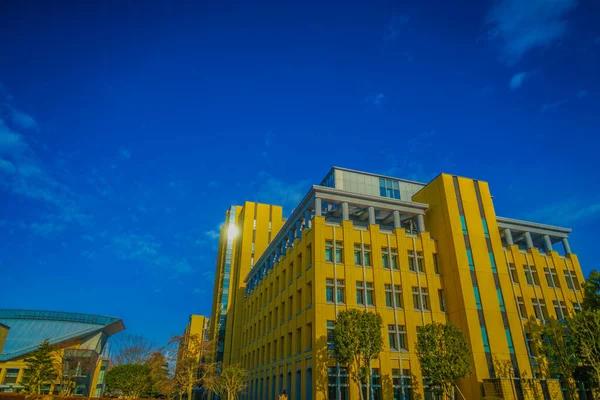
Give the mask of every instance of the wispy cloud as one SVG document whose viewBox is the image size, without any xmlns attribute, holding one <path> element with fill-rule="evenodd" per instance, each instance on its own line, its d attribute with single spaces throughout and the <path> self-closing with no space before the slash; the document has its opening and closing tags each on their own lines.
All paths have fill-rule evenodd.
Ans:
<svg viewBox="0 0 600 400">
<path fill-rule="evenodd" d="M 509 82 L 509 88 L 512 90 L 516 90 L 520 88 L 526 80 L 528 80 L 531 74 L 528 72 L 520 72 L 513 75 L 513 76 Z"/>
<path fill-rule="evenodd" d="M 130 261 L 136 261 L 168 271 L 175 277 L 193 272 L 194 270 L 186 258 L 176 258 L 166 254 L 162 250 L 162 244 L 151 234 L 140 235 L 133 233 L 121 233 L 113 236 L 111 245 L 115 253 L 120 259 Z"/>
<path fill-rule="evenodd" d="M 276 178 L 265 171 L 260 171 L 257 176 L 257 179 L 251 184 L 256 201 L 271 204 L 283 206 L 285 212 L 290 212 L 293 208 L 297 206 L 309 189 L 309 184 L 307 181 L 285 182 Z"/>
<path fill-rule="evenodd" d="M 9 106 L 10 116 L 11 122 L 17 129 L 28 130 L 37 129 L 38 125 L 37 121 L 29 115 L 21 111 Z"/>
<path fill-rule="evenodd" d="M 384 105 L 385 97 L 384 93 L 376 93 L 378 94 L 366 96 L 365 100 L 368 104 L 369 103 L 378 108 L 380 108 Z"/>
<path fill-rule="evenodd" d="M 404 25 L 409 22 L 409 17 L 405 15 L 398 15 L 393 17 L 388 25 L 386 30 L 385 39 L 392 41 L 397 40 L 400 34 L 400 27 Z"/>
<path fill-rule="evenodd" d="M 527 218 L 536 221 L 561 225 L 568 225 L 577 223 L 586 220 L 594 220 L 600 218 L 600 199 L 581 199 L 576 198 L 565 201 L 554 203 L 533 211 L 526 215 Z"/>
<path fill-rule="evenodd" d="M 582 98 L 588 95 L 588 91 L 586 90 L 581 90 L 576 94 L 577 98 Z"/>
<path fill-rule="evenodd" d="M 499 40 L 502 44 L 502 60 L 510 65 L 514 65 L 528 52 L 539 47 L 547 47 L 563 37 L 567 30 L 567 14 L 577 6 L 577 0 L 500 0 L 491 9 L 487 15 L 486 22 L 490 27 L 489 38 Z"/>
<path fill-rule="evenodd" d="M 204 235 L 210 239 L 213 240 L 215 240 L 219 238 L 220 234 L 219 230 L 215 229 L 211 230 L 209 230 L 204 232 Z"/>
<path fill-rule="evenodd" d="M 198 288 L 194 288 L 193 293 L 197 295 L 206 293 L 206 290 L 204 289 Z"/>
<path fill-rule="evenodd" d="M 540 108 L 541 113 L 555 111 L 562 105 L 566 103 L 566 101 L 556 101 L 558 102 L 547 103 L 543 104 Z"/>
<path fill-rule="evenodd" d="M 123 147 L 121 147 L 118 149 L 118 153 L 121 158 L 125 160 L 129 160 L 130 159 L 132 154 L 131 153 L 129 150 Z"/>
<path fill-rule="evenodd" d="M 65 227 L 63 224 L 58 224 L 51 222 L 44 222 L 40 223 L 38 222 L 34 222 L 29 225 L 30 230 L 35 234 L 39 236 L 47 237 L 63 231 Z"/>
</svg>

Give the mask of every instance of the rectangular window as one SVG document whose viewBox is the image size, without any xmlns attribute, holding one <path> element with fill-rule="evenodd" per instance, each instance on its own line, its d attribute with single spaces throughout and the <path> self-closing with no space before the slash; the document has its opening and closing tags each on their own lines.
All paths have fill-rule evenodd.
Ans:
<svg viewBox="0 0 600 400">
<path fill-rule="evenodd" d="M 438 260 L 438 255 L 437 253 L 433 253 L 434 270 L 436 274 L 440 275 Z"/>
<path fill-rule="evenodd" d="M 296 337 L 296 353 L 301 353 L 302 351 L 302 328 L 298 328 L 297 330 Z"/>
<path fill-rule="evenodd" d="M 365 305 L 365 293 L 364 284 L 361 280 L 360 282 L 356 282 L 356 303 L 360 305 Z"/>
<path fill-rule="evenodd" d="M 429 304 L 429 296 L 428 289 L 424 287 L 418 288 L 420 287 L 412 287 L 413 300 L 414 306 L 416 311 L 430 311 Z"/>
<path fill-rule="evenodd" d="M 564 301 L 560 301 L 554 300 L 553 303 L 556 315 L 557 320 L 562 320 L 566 318 L 568 315 L 566 304 Z"/>
<path fill-rule="evenodd" d="M 15 385 L 19 374 L 19 369 L 11 368 L 7 368 L 3 383 L 5 385 Z"/>
<path fill-rule="evenodd" d="M 403 308 L 402 298 L 401 293 L 401 286 L 399 285 L 394 285 L 394 296 L 395 306 L 398 308 Z"/>
<path fill-rule="evenodd" d="M 531 333 L 525 333 L 526 343 L 527 347 L 530 357 L 535 357 L 538 355 L 536 346 L 532 336 Z"/>
<path fill-rule="evenodd" d="M 484 234 L 485 238 L 489 238 L 490 237 L 489 234 L 487 223 L 485 219 L 486 218 L 482 218 L 482 222 Z"/>
<path fill-rule="evenodd" d="M 460 216 L 462 232 L 465 235 L 469 234 L 468 233 L 466 225 L 466 223 L 464 215 L 462 215 Z"/>
<path fill-rule="evenodd" d="M 358 243 L 354 245 L 354 261 L 355 265 L 360 266 L 371 266 L 371 249 L 369 245 L 362 245 Z"/>
<path fill-rule="evenodd" d="M 534 310 L 535 315 L 538 320 L 544 320 L 544 321 L 548 319 L 548 315 L 546 307 L 545 300 L 543 299 L 532 299 L 532 302 Z"/>
<path fill-rule="evenodd" d="M 555 270 L 550 268 L 544 268 L 544 271 L 548 286 L 552 288 L 559 288 L 559 282 L 557 278 L 557 274 Z"/>
<path fill-rule="evenodd" d="M 390 349 L 394 351 L 398 351 L 400 348 L 399 349 L 398 337 L 396 327 L 396 325 L 388 325 L 388 338 Z"/>
<path fill-rule="evenodd" d="M 509 263 L 509 270 L 511 279 L 513 283 L 519 283 L 519 281 L 517 271 L 514 263 Z"/>
<path fill-rule="evenodd" d="M 488 252 L 490 263 L 493 273 L 497 273 L 497 270 L 495 260 L 493 253 L 493 252 L 490 251 Z"/>
<path fill-rule="evenodd" d="M 394 400 L 413 400 L 412 383 L 412 375 L 410 370 L 406 369 L 402 370 L 398 369 L 392 369 L 393 396 Z"/>
<path fill-rule="evenodd" d="M 388 179 L 381 178 L 379 179 L 380 187 L 380 196 L 385 197 L 396 199 L 400 199 L 399 182 Z"/>
<path fill-rule="evenodd" d="M 527 314 L 525 305 L 524 301 L 522 297 L 517 297 L 517 301 L 518 309 L 520 316 L 523 319 L 527 319 Z"/>
<path fill-rule="evenodd" d="M 370 245 L 363 245 L 363 265 L 366 266 L 371 266 L 371 249 Z"/>
<path fill-rule="evenodd" d="M 512 340 L 512 336 L 511 336 L 509 328 L 505 328 L 505 335 L 507 340 L 507 344 L 508 344 L 510 354 L 515 354 L 514 346 Z"/>
<path fill-rule="evenodd" d="M 580 290 L 580 286 L 576 276 L 574 272 L 568 270 L 564 270 L 565 278 L 567 283 L 567 287 L 571 290 Z"/>
<path fill-rule="evenodd" d="M 374 286 L 372 282 L 367 282 L 366 285 L 366 299 L 367 305 L 375 306 L 374 305 L 375 302 L 374 297 Z"/>
<path fill-rule="evenodd" d="M 415 254 L 414 250 L 408 250 L 408 262 L 410 271 L 416 272 L 416 265 Z"/>
<path fill-rule="evenodd" d="M 335 255 L 336 263 L 343 263 L 343 242 L 339 241 L 338 240 L 335 244 Z"/>
<path fill-rule="evenodd" d="M 345 284 L 344 280 L 338 279 L 337 282 L 337 302 L 340 303 L 345 303 Z"/>
<path fill-rule="evenodd" d="M 444 290 L 440 289 L 438 291 L 438 295 L 440 307 L 440 310 L 445 313 L 446 309 L 444 298 L 443 295 L 443 291 Z"/>
<path fill-rule="evenodd" d="M 382 252 L 382 267 L 386 269 L 388 269 L 390 268 L 389 249 L 390 248 L 384 247 L 381 252 Z"/>
<path fill-rule="evenodd" d="M 417 259 L 418 271 L 421 272 L 425 272 L 424 267 L 424 260 L 423 253 L 421 252 L 417 252 Z"/>
<path fill-rule="evenodd" d="M 331 241 L 326 241 L 325 244 L 325 261 L 328 262 L 333 262 L 333 242 Z"/>
<path fill-rule="evenodd" d="M 386 284 L 384 285 L 385 293 L 385 297 L 386 307 L 390 307 L 390 308 L 394 307 L 393 300 L 393 296 L 392 285 L 390 284 Z"/>
<path fill-rule="evenodd" d="M 485 327 L 481 327 L 481 331 L 484 348 L 484 351 L 489 353 L 490 351 L 489 339 L 488 338 L 487 331 Z"/>
<path fill-rule="evenodd" d="M 296 302 L 296 310 L 297 314 L 301 313 L 302 311 L 303 306 L 302 301 L 302 291 L 301 289 L 297 291 Z"/>
<path fill-rule="evenodd" d="M 572 302 L 574 311 L 576 314 L 581 312 L 581 306 L 579 302 Z"/>
<path fill-rule="evenodd" d="M 362 265 L 361 248 L 361 244 L 357 243 L 355 243 L 354 246 L 354 263 L 356 266 L 360 266 Z"/>
<path fill-rule="evenodd" d="M 311 307 L 312 305 L 312 282 L 308 282 L 310 283 L 307 283 L 307 307 Z"/>
<path fill-rule="evenodd" d="M 501 312 L 505 312 L 506 311 L 504 303 L 503 298 L 501 291 L 501 289 L 497 288 L 499 289 L 496 289 L 498 299 L 499 303 L 500 310 Z"/>
<path fill-rule="evenodd" d="M 474 263 L 471 250 L 469 249 L 466 250 L 468 260 L 468 264 L 470 268 L 470 270 L 474 270 Z"/>
<path fill-rule="evenodd" d="M 326 301 L 329 302 L 334 302 L 334 280 L 332 279 L 326 279 Z"/>
<path fill-rule="evenodd" d="M 335 322 L 331 320 L 327 320 L 327 345 L 330 350 L 334 348 L 334 341 L 333 337 L 334 327 Z"/>
<path fill-rule="evenodd" d="M 478 310 L 482 310 L 482 307 L 480 293 L 478 286 L 475 286 L 473 287 L 476 306 L 476 307 Z"/>
</svg>

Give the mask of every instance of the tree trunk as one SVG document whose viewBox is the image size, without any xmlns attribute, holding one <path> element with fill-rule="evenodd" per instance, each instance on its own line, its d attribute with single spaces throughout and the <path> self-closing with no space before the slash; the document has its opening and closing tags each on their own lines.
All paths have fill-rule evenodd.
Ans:
<svg viewBox="0 0 600 400">
<path fill-rule="evenodd" d="M 192 396 L 193 388 L 191 385 L 189 388 L 188 386 L 187 393 L 187 400 L 192 400 Z"/>
</svg>

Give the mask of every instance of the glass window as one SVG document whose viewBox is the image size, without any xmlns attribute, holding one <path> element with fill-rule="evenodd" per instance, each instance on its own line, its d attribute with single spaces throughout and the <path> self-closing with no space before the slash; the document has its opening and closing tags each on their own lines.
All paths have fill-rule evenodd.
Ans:
<svg viewBox="0 0 600 400">
<path fill-rule="evenodd" d="M 532 285 L 534 285 L 533 277 L 529 266 L 528 265 L 524 265 L 524 267 L 526 278 L 527 284 Z"/>
<path fill-rule="evenodd" d="M 466 249 L 467 259 L 468 257 L 468 262 L 470 269 L 470 270 L 474 270 L 474 263 L 471 250 L 470 249 Z"/>
<path fill-rule="evenodd" d="M 429 305 L 429 297 L 428 289 L 424 287 L 418 288 L 420 287 L 413 287 L 412 290 L 413 298 L 413 302 L 415 310 L 422 311 L 420 310 L 428 311 L 430 310 Z"/>
<path fill-rule="evenodd" d="M 437 253 L 433 253 L 434 270 L 436 274 L 440 274 L 438 260 L 438 255 Z"/>
<path fill-rule="evenodd" d="M 517 302 L 519 314 L 520 314 L 521 318 L 526 319 L 527 319 L 527 314 L 525 305 L 524 301 L 522 297 L 517 297 Z"/>
<path fill-rule="evenodd" d="M 371 266 L 371 249 L 369 245 L 363 245 L 363 249 L 364 249 L 363 255 L 364 265 L 367 266 Z"/>
<path fill-rule="evenodd" d="M 382 267 L 388 269 L 390 268 L 389 254 L 389 250 L 387 247 L 383 247 L 385 248 L 382 248 Z"/>
<path fill-rule="evenodd" d="M 333 260 L 333 245 L 332 241 L 326 241 L 325 244 L 325 261 L 328 262 L 332 262 Z"/>
<path fill-rule="evenodd" d="M 467 235 L 468 233 L 466 226 L 466 223 L 464 215 L 462 215 L 460 216 L 462 231 L 464 235 Z"/>
<path fill-rule="evenodd" d="M 446 311 L 445 302 L 443 296 L 443 290 L 441 289 L 438 290 L 438 296 L 440 305 L 440 309 L 443 313 L 444 312 Z"/>
<path fill-rule="evenodd" d="M 362 305 L 366 304 L 365 303 L 364 283 L 361 280 L 360 282 L 356 282 L 356 300 L 357 304 Z"/>
<path fill-rule="evenodd" d="M 481 327 L 481 332 L 483 343 L 485 353 L 486 352 L 490 352 L 490 348 L 489 341 L 486 328 L 485 327 Z"/>
<path fill-rule="evenodd" d="M 340 303 L 345 303 L 345 287 L 344 280 L 339 280 L 338 278 L 337 283 L 337 302 Z"/>
<path fill-rule="evenodd" d="M 326 279 L 326 301 L 329 302 L 334 302 L 334 283 L 333 279 Z"/>
<path fill-rule="evenodd" d="M 419 272 L 425 272 L 424 269 L 424 260 L 423 253 L 421 252 L 417 252 L 417 260 L 418 268 Z"/>
<path fill-rule="evenodd" d="M 390 349 L 395 351 L 399 350 L 399 349 L 396 326 L 394 325 L 388 325 L 388 338 Z"/>
<path fill-rule="evenodd" d="M 484 218 L 482 218 L 482 222 L 484 234 L 485 238 L 489 238 L 489 233 L 486 219 Z"/>
<path fill-rule="evenodd" d="M 397 249 L 393 248 L 391 250 L 391 261 L 392 269 L 398 270 L 399 269 L 398 260 L 398 254 Z"/>
<path fill-rule="evenodd" d="M 482 308 L 481 300 L 478 286 L 474 286 L 473 288 L 474 292 L 475 301 L 477 309 L 481 310 Z"/>
<path fill-rule="evenodd" d="M 554 300 L 553 303 L 557 319 L 561 320 L 565 319 L 568 315 L 568 314 L 565 301 L 560 301 Z"/>
<path fill-rule="evenodd" d="M 515 354 L 514 346 L 512 341 L 512 337 L 509 328 L 505 328 L 505 334 L 507 341 L 509 349 L 509 351 L 511 354 Z"/>
<path fill-rule="evenodd" d="M 496 273 L 497 273 L 497 270 L 495 260 L 493 253 L 494 252 L 489 251 L 488 253 L 490 261 L 490 264 L 493 272 Z"/>
<path fill-rule="evenodd" d="M 394 285 L 394 296 L 395 306 L 399 308 L 403 308 L 402 298 L 401 293 L 401 286 L 399 285 Z"/>
<path fill-rule="evenodd" d="M 366 299 L 367 305 L 369 305 L 373 306 L 375 301 L 374 300 L 374 286 L 372 282 L 367 282 L 366 285 Z"/>
<path fill-rule="evenodd" d="M 519 283 L 519 281 L 517 271 L 514 263 L 509 263 L 509 268 L 511 279 L 513 283 Z"/>
<path fill-rule="evenodd" d="M 359 244 L 355 244 L 354 247 L 354 264 L 358 266 L 362 265 L 361 249 L 361 245 Z"/>
<path fill-rule="evenodd" d="M 385 293 L 385 297 L 386 307 L 393 307 L 393 298 L 392 285 L 390 284 L 386 284 L 384 285 Z"/>
<path fill-rule="evenodd" d="M 415 254 L 414 250 L 408 250 L 408 262 L 410 271 L 416 272 L 416 267 Z"/>
<path fill-rule="evenodd" d="M 500 287 L 496 289 L 499 303 L 500 311 L 504 312 L 506 311 Z"/>
<path fill-rule="evenodd" d="M 343 242 L 339 241 L 335 243 L 335 252 L 336 262 L 339 263 L 343 263 Z"/>
<path fill-rule="evenodd" d="M 328 320 L 327 323 L 327 345 L 330 350 L 334 348 L 334 341 L 333 337 L 334 327 L 335 325 L 334 321 Z"/>
</svg>

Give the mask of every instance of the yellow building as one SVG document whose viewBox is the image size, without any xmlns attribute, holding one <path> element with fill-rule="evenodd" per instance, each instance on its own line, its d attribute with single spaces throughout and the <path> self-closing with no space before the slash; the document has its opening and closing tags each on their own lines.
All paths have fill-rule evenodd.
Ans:
<svg viewBox="0 0 600 400">
<path fill-rule="evenodd" d="M 105 354 L 107 338 L 125 329 L 122 320 L 117 318 L 86 314 L 46 311 L 16 310 L 0 310 L 0 392 L 17 392 L 22 390 L 21 382 L 26 365 L 25 360 L 47 338 L 55 350 L 56 368 L 64 368 L 64 374 L 72 384 L 71 393 L 80 396 L 99 397 L 103 394 L 105 373 L 108 367 L 108 359 Z M 44 393 L 60 393 L 60 379 L 55 382 L 47 384 L 43 389 Z M 10 328 L 2 349 L 2 325 Z"/>
<path fill-rule="evenodd" d="M 529 341 L 527 319 L 533 317 L 543 321 L 551 317 L 560 318 L 581 308 L 583 278 L 577 257 L 571 252 L 568 241 L 569 229 L 497 216 L 487 182 L 443 174 L 426 184 L 334 167 L 321 184 L 312 187 L 281 228 L 273 227 L 273 236 L 256 247 L 252 257 L 246 249 L 251 238 L 258 237 L 247 218 L 247 202 L 238 218 L 229 213 L 220 238 L 215 293 L 224 282 L 223 249 L 238 249 L 230 259 L 229 275 L 235 278 L 235 307 L 213 308 L 213 321 L 219 317 L 227 323 L 220 361 L 225 365 L 239 362 L 252 373 L 251 383 L 242 397 L 248 399 L 271 399 L 285 390 L 291 399 L 358 399 L 358 388 L 349 378 L 347 369 L 337 366 L 331 356 L 331 331 L 338 311 L 355 308 L 377 312 L 383 316 L 385 347 L 378 360 L 373 362 L 373 391 L 376 399 L 394 399 L 433 398 L 421 373 L 415 350 L 417 327 L 432 322 L 451 322 L 464 332 L 471 347 L 473 372 L 458 383 L 466 399 L 478 399 L 485 395 L 499 395 L 496 385 L 483 385 L 508 375 L 524 378 L 540 377 L 539 365 Z M 543 381 L 550 391 L 556 390 L 556 382 Z"/>
<path fill-rule="evenodd" d="M 9 327 L 0 323 L 0 354 L 2 354 L 3 349 L 6 338 L 8 334 Z"/>
<path fill-rule="evenodd" d="M 200 315 L 190 315 L 189 320 L 184 332 L 184 337 L 188 337 L 193 335 L 197 335 L 205 342 L 208 338 L 209 323 L 210 319 L 204 316 Z"/>
</svg>

